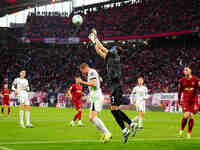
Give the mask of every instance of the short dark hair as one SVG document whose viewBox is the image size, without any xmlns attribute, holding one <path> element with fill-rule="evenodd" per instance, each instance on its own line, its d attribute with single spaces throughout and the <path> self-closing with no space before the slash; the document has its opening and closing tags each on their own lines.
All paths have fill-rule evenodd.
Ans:
<svg viewBox="0 0 200 150">
<path fill-rule="evenodd" d="M 143 77 L 142 76 L 138 76 L 137 80 L 138 79 L 143 79 Z"/>
<path fill-rule="evenodd" d="M 25 72 L 26 74 L 26 70 L 22 70 L 19 72 Z"/>
<path fill-rule="evenodd" d="M 120 54 L 121 55 L 123 51 L 122 47 L 118 46 L 117 45 L 116 49 L 119 55 Z"/>
<path fill-rule="evenodd" d="M 80 68 L 83 68 L 88 67 L 90 66 L 86 63 L 82 63 L 80 66 Z"/>
</svg>

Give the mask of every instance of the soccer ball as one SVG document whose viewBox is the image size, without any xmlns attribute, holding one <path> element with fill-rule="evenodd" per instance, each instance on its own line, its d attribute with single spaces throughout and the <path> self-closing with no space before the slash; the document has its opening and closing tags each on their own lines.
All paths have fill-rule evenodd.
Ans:
<svg viewBox="0 0 200 150">
<path fill-rule="evenodd" d="M 74 15 L 76 16 L 73 16 L 72 21 L 72 23 L 79 26 L 80 25 L 83 23 L 83 19 L 82 16 L 78 15 Z"/>
</svg>

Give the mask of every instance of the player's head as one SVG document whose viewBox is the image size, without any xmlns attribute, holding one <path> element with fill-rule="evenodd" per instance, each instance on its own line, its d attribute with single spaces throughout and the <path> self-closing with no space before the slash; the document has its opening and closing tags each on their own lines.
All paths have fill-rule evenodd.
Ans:
<svg viewBox="0 0 200 150">
<path fill-rule="evenodd" d="M 4 83 L 4 88 L 7 89 L 8 89 L 8 83 Z"/>
<path fill-rule="evenodd" d="M 21 71 L 20 72 L 20 77 L 23 78 L 26 76 L 26 72 L 27 71 L 23 70 Z"/>
<path fill-rule="evenodd" d="M 143 77 L 138 77 L 137 82 L 138 80 L 138 85 L 143 85 L 144 81 Z"/>
<path fill-rule="evenodd" d="M 89 65 L 86 63 L 82 63 L 80 66 L 80 70 L 82 74 L 88 74 L 88 73 L 90 69 Z"/>
<path fill-rule="evenodd" d="M 75 78 L 75 83 L 78 84 L 79 84 L 78 78 L 81 78 L 77 76 Z"/>
<path fill-rule="evenodd" d="M 121 55 L 123 51 L 121 47 L 119 46 L 113 46 L 110 50 L 110 51 L 118 54 Z"/>
<path fill-rule="evenodd" d="M 184 70 L 184 75 L 186 76 L 190 76 L 192 73 L 192 71 L 190 67 L 185 67 Z"/>
</svg>

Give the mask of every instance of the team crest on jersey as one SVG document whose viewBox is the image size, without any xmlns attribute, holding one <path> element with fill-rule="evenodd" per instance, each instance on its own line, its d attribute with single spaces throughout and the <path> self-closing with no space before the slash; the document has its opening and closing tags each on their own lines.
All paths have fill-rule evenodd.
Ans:
<svg viewBox="0 0 200 150">
<path fill-rule="evenodd" d="M 93 71 L 92 73 L 91 71 L 90 76 L 94 76 L 95 75 Z"/>
<path fill-rule="evenodd" d="M 185 112 L 187 108 L 185 107 L 183 107 L 183 109 Z"/>
<path fill-rule="evenodd" d="M 195 85 L 195 82 L 192 82 L 192 85 Z"/>
</svg>

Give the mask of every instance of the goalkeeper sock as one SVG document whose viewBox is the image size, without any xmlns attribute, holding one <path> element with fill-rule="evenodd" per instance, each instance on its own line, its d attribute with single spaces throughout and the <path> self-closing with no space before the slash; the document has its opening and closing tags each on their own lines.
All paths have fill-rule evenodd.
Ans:
<svg viewBox="0 0 200 150">
<path fill-rule="evenodd" d="M 124 128 L 125 130 L 125 125 L 122 118 L 121 117 L 118 111 L 119 110 L 112 110 L 111 112 L 116 121 L 123 131 Z"/>
<path fill-rule="evenodd" d="M 130 125 L 131 125 L 132 122 L 125 113 L 120 110 L 118 110 L 119 114 L 123 120 L 124 121 Z"/>
</svg>

